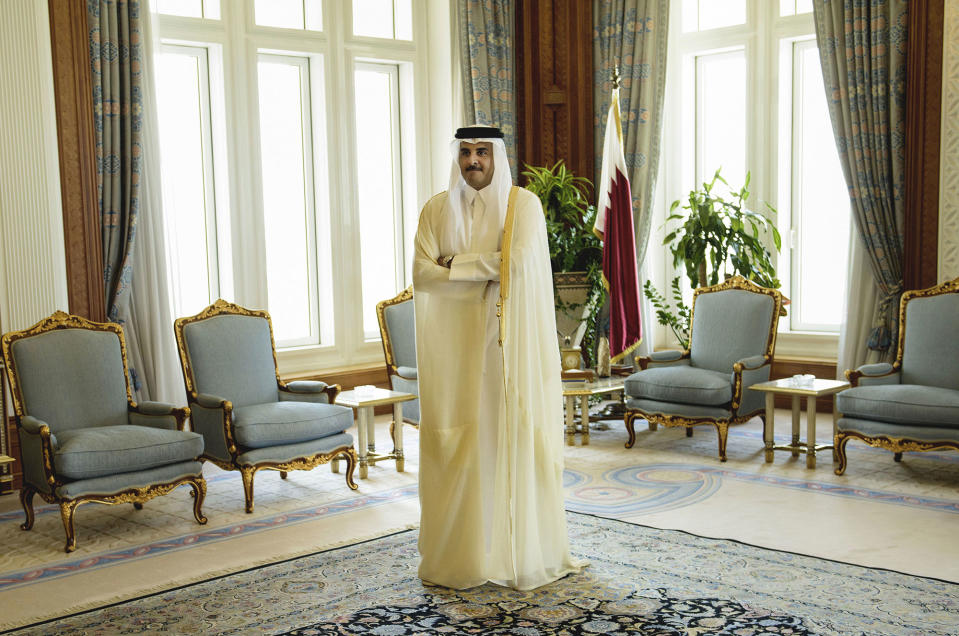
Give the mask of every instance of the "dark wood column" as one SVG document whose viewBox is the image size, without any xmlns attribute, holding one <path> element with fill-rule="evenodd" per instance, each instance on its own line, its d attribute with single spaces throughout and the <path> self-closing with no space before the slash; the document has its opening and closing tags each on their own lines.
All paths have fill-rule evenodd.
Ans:
<svg viewBox="0 0 959 636">
<path fill-rule="evenodd" d="M 52 64 L 59 145 L 59 157 L 69 308 L 69 312 L 102 322 L 106 317 L 95 157 L 95 138 L 92 96 L 92 76 L 88 47 L 89 38 L 85 0 L 48 0 L 52 51 Z"/>
<path fill-rule="evenodd" d="M 940 149 L 944 0 L 930 0 L 921 2 L 910 2 L 908 10 L 907 76 L 906 85 L 905 176 L 904 281 L 905 290 L 928 287 L 936 284 L 938 273 L 938 250 Z"/>
<path fill-rule="evenodd" d="M 594 135 L 592 26 L 592 3 L 574 0 L 523 0 L 516 7 L 516 82 L 518 109 L 516 124 L 520 172 L 527 163 L 535 166 L 552 165 L 561 158 L 575 174 L 592 180 L 594 172 Z"/>
</svg>

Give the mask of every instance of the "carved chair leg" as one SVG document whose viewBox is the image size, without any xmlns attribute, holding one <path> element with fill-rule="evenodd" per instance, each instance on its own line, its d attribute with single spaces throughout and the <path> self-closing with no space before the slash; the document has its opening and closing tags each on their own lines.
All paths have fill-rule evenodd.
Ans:
<svg viewBox="0 0 959 636">
<path fill-rule="evenodd" d="M 726 451 L 728 431 L 728 424 L 724 423 L 718 423 L 716 424 L 719 441 L 719 458 L 721 462 L 725 462 L 727 458 L 726 455 Z M 687 432 L 691 432 L 692 428 L 686 428 Z"/>
<path fill-rule="evenodd" d="M 652 432 L 654 432 L 658 430 L 658 424 L 654 422 L 648 422 L 648 430 Z"/>
<path fill-rule="evenodd" d="M 199 525 L 203 525 L 207 523 L 207 519 L 202 512 L 202 505 L 204 501 L 206 493 L 206 480 L 201 476 L 194 480 L 190 480 L 191 492 L 194 500 L 193 511 L 195 519 Z"/>
<path fill-rule="evenodd" d="M 358 486 L 354 480 L 354 471 L 357 465 L 358 461 L 355 449 L 351 447 L 342 453 L 343 457 L 347 463 L 345 474 L 346 483 L 351 490 L 357 490 Z"/>
<path fill-rule="evenodd" d="M 850 438 L 841 433 L 837 433 L 834 438 L 834 451 L 837 462 L 834 472 L 837 475 L 842 475 L 846 469 L 847 461 L 845 448 Z"/>
<path fill-rule="evenodd" d="M 287 471 L 280 471 L 280 475 L 281 479 L 286 480 L 288 475 Z"/>
<path fill-rule="evenodd" d="M 143 503 L 138 502 L 134 502 L 132 506 L 136 509 L 134 510 L 142 510 L 143 508 Z"/>
<path fill-rule="evenodd" d="M 632 448 L 636 439 L 634 424 L 637 414 L 632 412 L 627 411 L 624 417 L 624 421 L 628 436 L 628 440 L 625 445 L 626 449 Z M 652 428 L 653 424 L 650 422 L 651 430 L 656 430 Z"/>
<path fill-rule="evenodd" d="M 254 499 L 253 486 L 254 476 L 257 469 L 254 467 L 241 467 L 240 470 L 243 483 L 245 499 L 245 509 L 246 513 L 252 513 L 254 508 Z"/>
<path fill-rule="evenodd" d="M 688 437 L 692 437 L 693 435 L 693 428 L 691 427 L 685 427 L 685 436 Z"/>
<path fill-rule="evenodd" d="M 20 492 L 20 499 L 25 515 L 25 522 L 20 526 L 22 530 L 30 530 L 33 526 L 35 518 L 33 506 L 33 498 L 36 493 L 34 489 L 24 484 Z"/>
<path fill-rule="evenodd" d="M 389 431 L 393 447 L 395 453 L 396 444 L 395 431 L 396 424 L 395 420 L 390 422 Z"/>
<path fill-rule="evenodd" d="M 65 531 L 66 537 L 65 552 L 68 553 L 75 551 L 77 546 L 74 522 L 75 511 L 80 502 L 75 501 L 66 501 L 60 502 L 60 506 L 61 516 Z"/>
<path fill-rule="evenodd" d="M 897 462 L 901 462 L 903 453 L 901 452 L 896 452 L 894 455 L 894 461 Z"/>
</svg>

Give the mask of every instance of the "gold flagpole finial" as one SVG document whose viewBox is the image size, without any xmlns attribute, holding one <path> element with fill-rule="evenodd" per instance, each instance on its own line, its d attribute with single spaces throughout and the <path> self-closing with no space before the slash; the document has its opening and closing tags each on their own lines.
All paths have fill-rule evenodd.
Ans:
<svg viewBox="0 0 959 636">
<path fill-rule="evenodd" d="M 611 78 L 612 86 L 613 90 L 616 90 L 620 88 L 620 79 L 621 79 L 618 65 L 615 65 L 613 71 Z"/>
</svg>

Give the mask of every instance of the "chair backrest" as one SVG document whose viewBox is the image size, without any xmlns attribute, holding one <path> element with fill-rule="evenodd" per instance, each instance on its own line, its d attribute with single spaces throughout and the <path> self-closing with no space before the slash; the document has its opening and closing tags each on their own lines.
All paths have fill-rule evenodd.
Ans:
<svg viewBox="0 0 959 636">
<path fill-rule="evenodd" d="M 732 372 L 733 363 L 744 358 L 759 355 L 772 355 L 774 348 L 782 297 L 778 290 L 762 288 L 739 276 L 735 276 L 715 286 L 697 289 L 694 295 L 692 312 L 690 354 L 692 366 L 719 371 Z"/>
<path fill-rule="evenodd" d="M 249 310 L 218 299 L 214 304 L 195 316 L 176 319 L 175 329 L 187 393 L 192 396 L 203 393 L 225 398 L 237 406 L 275 402 L 279 400 L 271 321 L 267 312 Z"/>
<path fill-rule="evenodd" d="M 382 301 L 377 304 L 377 314 L 386 362 L 392 374 L 398 366 L 416 367 L 416 352 L 414 306 L 411 286 L 392 299 Z"/>
<path fill-rule="evenodd" d="M 901 381 L 905 384 L 914 384 L 959 389 L 959 278 L 931 288 L 907 292 L 903 296 L 900 309 L 900 321 L 899 358 L 901 362 Z"/>
<path fill-rule="evenodd" d="M 52 432 L 91 427 L 128 424 L 128 405 L 130 398 L 122 328 L 117 324 L 92 322 L 80 317 L 57 312 L 27 330 L 9 333 L 3 336 L 3 351 L 12 390 L 15 411 L 19 416 L 30 415 L 48 424 Z"/>
</svg>

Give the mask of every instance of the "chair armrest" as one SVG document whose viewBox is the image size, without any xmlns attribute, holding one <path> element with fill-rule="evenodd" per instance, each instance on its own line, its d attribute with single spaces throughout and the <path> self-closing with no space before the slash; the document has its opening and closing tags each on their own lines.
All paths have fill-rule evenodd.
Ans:
<svg viewBox="0 0 959 636">
<path fill-rule="evenodd" d="M 734 373 L 740 373 L 746 370 L 755 370 L 760 368 L 765 365 L 770 363 L 769 358 L 765 355 L 757 355 L 741 359 L 734 364 Z"/>
<path fill-rule="evenodd" d="M 339 385 L 329 385 L 321 381 L 300 380 L 287 383 L 278 383 L 279 401 L 293 401 L 321 403 L 333 403 L 339 391 Z"/>
<path fill-rule="evenodd" d="M 53 459 L 53 453 L 56 446 L 56 439 L 45 422 L 31 416 L 19 417 L 20 433 L 27 438 L 21 437 L 21 457 L 25 464 L 29 461 L 40 463 L 42 470 L 42 479 L 52 488 L 56 483 L 56 476 Z M 25 473 L 29 468 L 25 465 L 24 469 Z"/>
<path fill-rule="evenodd" d="M 852 387 L 862 386 L 892 384 L 900 384 L 900 367 L 898 362 L 894 364 L 883 362 L 863 365 L 854 370 L 845 370 L 845 376 Z"/>
<path fill-rule="evenodd" d="M 208 394 L 196 394 L 196 403 L 205 408 L 211 409 L 214 408 L 221 408 L 232 412 L 232 403 L 225 398 Z"/>
<path fill-rule="evenodd" d="M 204 438 L 204 455 L 227 463 L 235 461 L 237 450 L 232 416 L 233 406 L 230 401 L 222 397 L 206 394 L 197 394 L 190 405 L 191 421 L 193 431 L 201 434 Z"/>
<path fill-rule="evenodd" d="M 190 414 L 189 407 L 176 407 L 170 404 L 160 402 L 146 401 L 130 407 L 128 419 L 131 424 L 171 430 L 185 430 L 186 421 Z"/>
<path fill-rule="evenodd" d="M 413 367 L 404 366 L 400 366 L 396 368 L 396 375 L 404 379 L 410 380 L 414 380 L 418 379 L 417 368 Z"/>
<path fill-rule="evenodd" d="M 736 413 L 742 403 L 743 393 L 750 386 L 759 382 L 767 380 L 771 369 L 771 356 L 761 355 L 756 355 L 741 359 L 733 364 L 733 372 L 731 378 L 733 389 L 731 408 Z"/>
<path fill-rule="evenodd" d="M 690 352 L 688 349 L 684 351 L 676 350 L 655 351 L 648 356 L 635 356 L 636 363 L 642 371 L 646 369 L 652 364 L 668 364 L 685 361 L 687 365 L 690 358 Z"/>
</svg>

